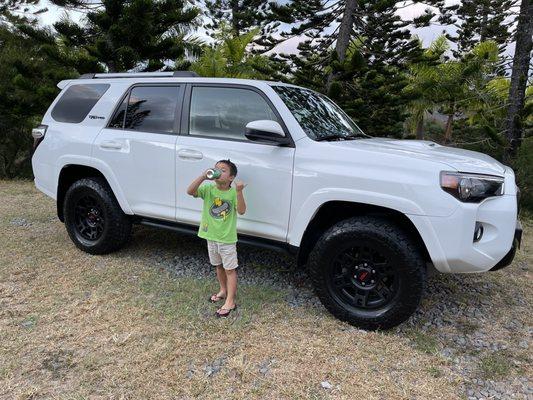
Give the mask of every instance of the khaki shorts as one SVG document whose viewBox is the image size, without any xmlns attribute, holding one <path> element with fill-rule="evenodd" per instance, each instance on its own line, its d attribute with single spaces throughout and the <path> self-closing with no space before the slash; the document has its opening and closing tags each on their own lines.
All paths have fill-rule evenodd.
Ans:
<svg viewBox="0 0 533 400">
<path fill-rule="evenodd" d="M 237 268 L 238 264 L 236 247 L 236 243 L 230 244 L 207 240 L 208 248 L 208 253 L 210 262 L 213 266 L 217 266 L 222 265 L 225 270 L 231 270 Z"/>
</svg>

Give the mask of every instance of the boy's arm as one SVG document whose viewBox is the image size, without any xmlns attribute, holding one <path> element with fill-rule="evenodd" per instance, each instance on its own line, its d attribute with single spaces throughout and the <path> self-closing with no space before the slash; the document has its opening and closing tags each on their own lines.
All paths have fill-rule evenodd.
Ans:
<svg viewBox="0 0 533 400">
<path fill-rule="evenodd" d="M 189 186 L 187 190 L 187 194 L 196 197 L 198 197 L 198 189 L 202 182 L 207 179 L 205 171 L 201 176 L 197 177 Z"/>
<path fill-rule="evenodd" d="M 246 185 L 242 182 L 237 182 L 236 184 L 237 200 L 237 212 L 241 215 L 245 214 L 246 210 L 246 205 L 243 194 L 243 190 Z"/>
</svg>

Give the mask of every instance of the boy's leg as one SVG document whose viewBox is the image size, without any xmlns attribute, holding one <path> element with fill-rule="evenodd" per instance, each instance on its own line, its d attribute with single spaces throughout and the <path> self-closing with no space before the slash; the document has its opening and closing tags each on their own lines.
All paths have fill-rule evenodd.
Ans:
<svg viewBox="0 0 533 400">
<path fill-rule="evenodd" d="M 216 273 L 218 281 L 220 285 L 219 291 L 216 295 L 211 297 L 212 302 L 218 300 L 212 297 L 225 298 L 227 292 L 226 281 L 226 276 L 223 268 L 221 255 L 219 254 L 219 250 L 216 242 L 211 241 L 207 240 L 208 248 L 208 253 L 210 262 L 216 269 Z"/>
<path fill-rule="evenodd" d="M 222 308 L 229 310 L 234 308 L 237 289 L 237 268 L 238 264 L 236 248 L 236 244 L 225 244 L 220 247 L 220 252 L 226 277 L 226 288 L 227 286 L 226 300 Z M 230 311 L 219 310 L 218 314 L 225 314 Z"/>
<path fill-rule="evenodd" d="M 237 269 L 232 269 L 230 270 L 225 270 L 225 273 L 227 281 L 227 291 L 226 300 L 222 308 L 228 309 L 232 309 L 235 305 L 235 300 L 237 289 Z"/>
<path fill-rule="evenodd" d="M 226 274 L 222 265 L 223 264 L 216 266 L 216 270 L 217 278 L 219 282 L 220 286 L 220 289 L 218 293 L 217 292 L 217 297 L 221 298 L 226 297 L 227 291 L 228 293 Z"/>
</svg>

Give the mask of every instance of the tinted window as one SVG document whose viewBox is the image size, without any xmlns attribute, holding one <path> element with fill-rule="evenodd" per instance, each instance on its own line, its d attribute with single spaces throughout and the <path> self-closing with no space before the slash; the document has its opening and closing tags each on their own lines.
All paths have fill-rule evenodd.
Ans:
<svg viewBox="0 0 533 400">
<path fill-rule="evenodd" d="M 313 139 L 326 139 L 330 137 L 352 138 L 357 137 L 367 137 L 343 110 L 328 98 L 316 92 L 310 90 L 287 86 L 273 86 L 273 88 L 281 98 L 299 123 L 302 128 L 309 137 Z"/>
<path fill-rule="evenodd" d="M 155 87 L 141 86 L 132 88 L 129 98 L 124 128 L 128 129 L 151 132 L 173 132 L 177 105 L 179 88 L 176 86 L 163 86 Z"/>
<path fill-rule="evenodd" d="M 94 106 L 111 85 L 108 84 L 82 84 L 78 85 L 73 85 L 68 88 L 57 103 L 51 113 L 52 117 L 57 121 L 61 122 L 78 123 L 84 120 L 85 118 Z"/>
<path fill-rule="evenodd" d="M 245 125 L 254 120 L 270 120 L 279 121 L 269 105 L 261 95 L 254 91 L 240 88 L 206 87 L 193 87 L 191 99 L 189 127 L 189 134 L 194 135 L 202 135 L 247 140 L 245 136 Z"/>
<path fill-rule="evenodd" d="M 125 114 L 126 109 L 129 96 L 129 92 L 123 100 L 120 106 L 116 111 L 109 125 L 109 127 L 114 128 L 123 128 L 124 124 L 124 120 Z"/>
</svg>

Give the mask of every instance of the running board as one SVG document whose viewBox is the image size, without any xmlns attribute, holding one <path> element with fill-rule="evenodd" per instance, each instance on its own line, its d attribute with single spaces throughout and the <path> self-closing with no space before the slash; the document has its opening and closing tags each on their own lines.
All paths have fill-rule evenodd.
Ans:
<svg viewBox="0 0 533 400">
<path fill-rule="evenodd" d="M 281 242 L 269 239 L 259 238 L 242 234 L 238 234 L 238 243 L 259 247 L 293 255 L 298 253 L 299 247 L 289 245 L 288 243 Z M 143 225 L 177 232 L 196 236 L 198 232 L 198 226 L 191 225 L 168 221 L 154 219 L 150 218 L 140 217 L 133 222 Z"/>
</svg>

